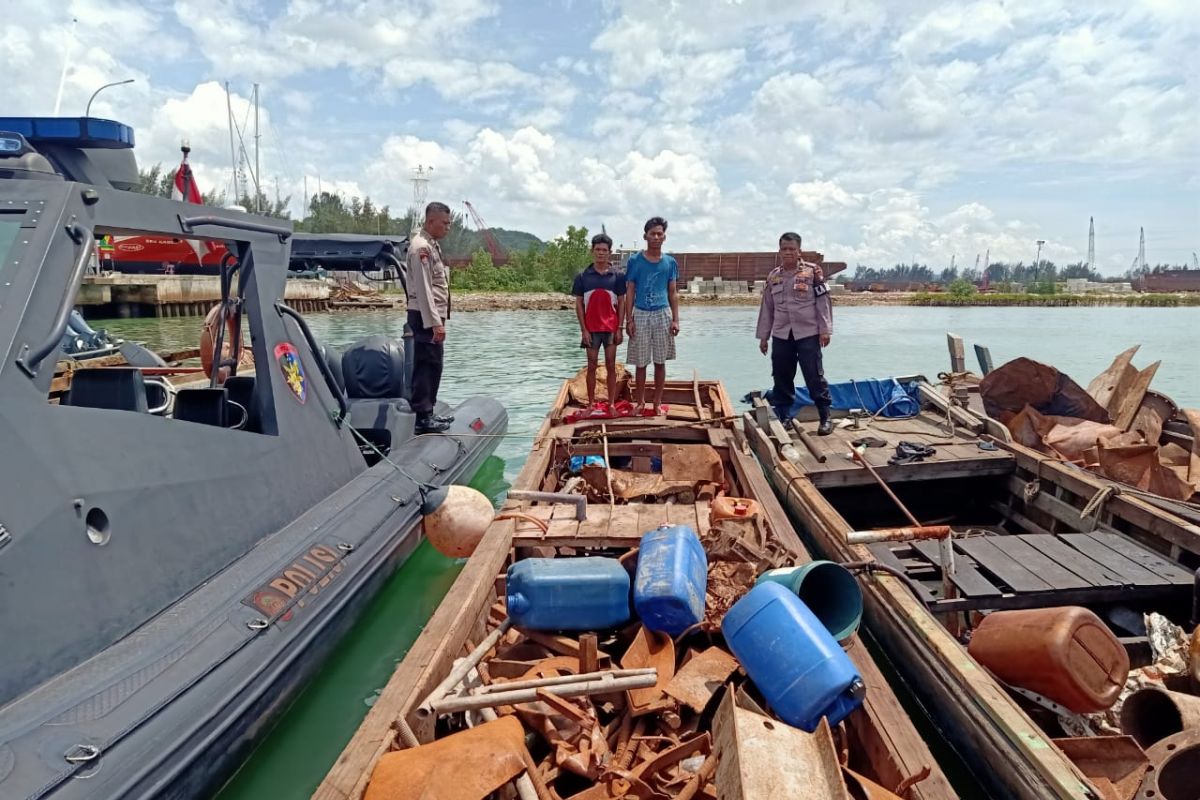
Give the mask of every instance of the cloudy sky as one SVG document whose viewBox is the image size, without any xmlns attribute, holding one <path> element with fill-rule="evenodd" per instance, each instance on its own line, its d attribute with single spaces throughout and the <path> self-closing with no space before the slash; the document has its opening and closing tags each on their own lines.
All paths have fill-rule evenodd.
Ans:
<svg viewBox="0 0 1200 800">
<path fill-rule="evenodd" d="M 908 0 L 272 0 L 4 0 L 0 29 L 0 115 L 51 114 L 66 54 L 71 53 L 62 99 L 63 113 L 81 114 L 91 92 L 105 82 L 133 77 L 136 83 L 104 91 L 92 111 L 136 126 L 140 163 L 176 162 L 180 137 L 189 138 L 201 188 L 231 186 L 225 81 L 231 82 L 234 117 L 246 125 L 252 84 L 261 84 L 261 159 L 265 189 L 292 196 L 300 213 L 304 183 L 405 208 L 413 195 L 408 173 L 418 164 L 434 166 L 430 195 L 458 207 L 468 198 L 490 224 L 554 237 L 571 224 L 607 229 L 620 244 L 636 245 L 644 218 L 659 213 L 671 221 L 668 246 L 678 250 L 769 249 L 782 230 L 795 229 L 830 259 L 876 265 L 916 259 L 938 266 L 971 264 L 989 248 L 993 260 L 1033 260 L 1038 238 L 1047 240 L 1044 255 L 1061 263 L 1086 258 L 1089 215 L 1096 218 L 1097 263 L 1105 273 L 1122 273 L 1136 255 L 1139 225 L 1145 227 L 1148 262 L 1189 263 L 1200 246 L 1200 12 L 1193 0 L 958 2 Z"/>
</svg>

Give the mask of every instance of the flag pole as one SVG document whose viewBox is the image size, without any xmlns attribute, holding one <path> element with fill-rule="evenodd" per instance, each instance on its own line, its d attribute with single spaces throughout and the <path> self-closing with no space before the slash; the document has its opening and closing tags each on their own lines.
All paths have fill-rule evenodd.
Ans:
<svg viewBox="0 0 1200 800">
<path fill-rule="evenodd" d="M 185 164 L 187 168 L 184 173 L 182 190 L 183 202 L 187 202 L 190 195 L 192 179 L 192 175 L 190 167 L 188 163 L 188 156 L 191 149 L 188 140 L 184 139 L 181 143 L 182 161 L 180 169 L 184 169 Z"/>
</svg>

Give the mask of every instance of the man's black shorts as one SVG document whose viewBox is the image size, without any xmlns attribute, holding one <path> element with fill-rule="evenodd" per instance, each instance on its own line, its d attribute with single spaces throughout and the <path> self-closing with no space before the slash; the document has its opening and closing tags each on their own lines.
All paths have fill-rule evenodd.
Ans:
<svg viewBox="0 0 1200 800">
<path fill-rule="evenodd" d="M 601 347 L 605 347 L 614 343 L 614 332 L 590 332 L 591 342 L 591 347 L 589 348 L 585 341 L 581 337 L 581 343 L 580 347 L 586 349 L 597 350 Z"/>
</svg>

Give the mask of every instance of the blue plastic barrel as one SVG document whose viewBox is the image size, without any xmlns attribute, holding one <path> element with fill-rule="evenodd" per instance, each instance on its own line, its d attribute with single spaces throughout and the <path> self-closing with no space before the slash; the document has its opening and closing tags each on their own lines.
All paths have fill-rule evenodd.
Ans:
<svg viewBox="0 0 1200 800">
<path fill-rule="evenodd" d="M 633 595 L 634 609 L 645 626 L 652 631 L 662 632 L 674 637 L 703 620 L 707 581 L 707 560 L 705 552 L 694 530 L 686 525 L 667 525 L 645 534 L 640 541 Z"/>
<path fill-rule="evenodd" d="M 510 566 L 507 573 L 506 600 L 508 613 L 514 625 L 533 630 L 558 631 L 602 630 L 622 625 L 630 619 L 629 595 L 630 583 L 628 572 L 616 559 L 597 557 L 577 558 L 530 558 L 519 561 Z"/>
<path fill-rule="evenodd" d="M 849 658 L 824 626 L 796 595 L 776 582 L 765 582 L 757 585 L 731 608 L 722 622 L 722 631 L 731 650 L 765 698 L 773 711 L 785 722 L 808 732 L 814 731 L 822 717 L 827 717 L 830 725 L 837 724 L 862 704 L 866 691 L 865 685 Z"/>
<path fill-rule="evenodd" d="M 785 586 L 796 594 L 839 642 L 847 639 L 856 632 L 860 624 L 863 611 L 863 600 L 861 588 L 853 575 L 842 566 L 833 562 L 817 560 L 798 566 L 768 570 L 758 577 L 757 583 L 771 581 Z"/>
</svg>

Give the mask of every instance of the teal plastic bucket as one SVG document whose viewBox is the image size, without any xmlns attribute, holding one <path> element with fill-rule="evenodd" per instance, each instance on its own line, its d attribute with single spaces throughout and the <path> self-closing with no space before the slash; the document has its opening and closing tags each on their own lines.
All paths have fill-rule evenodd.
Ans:
<svg viewBox="0 0 1200 800">
<path fill-rule="evenodd" d="M 756 584 L 771 582 L 782 584 L 796 594 L 821 622 L 836 640 L 844 641 L 854 634 L 860 625 L 863 609 L 862 591 L 855 577 L 841 565 L 828 561 L 813 561 L 799 566 L 775 569 L 765 572 L 757 579 Z"/>
</svg>

